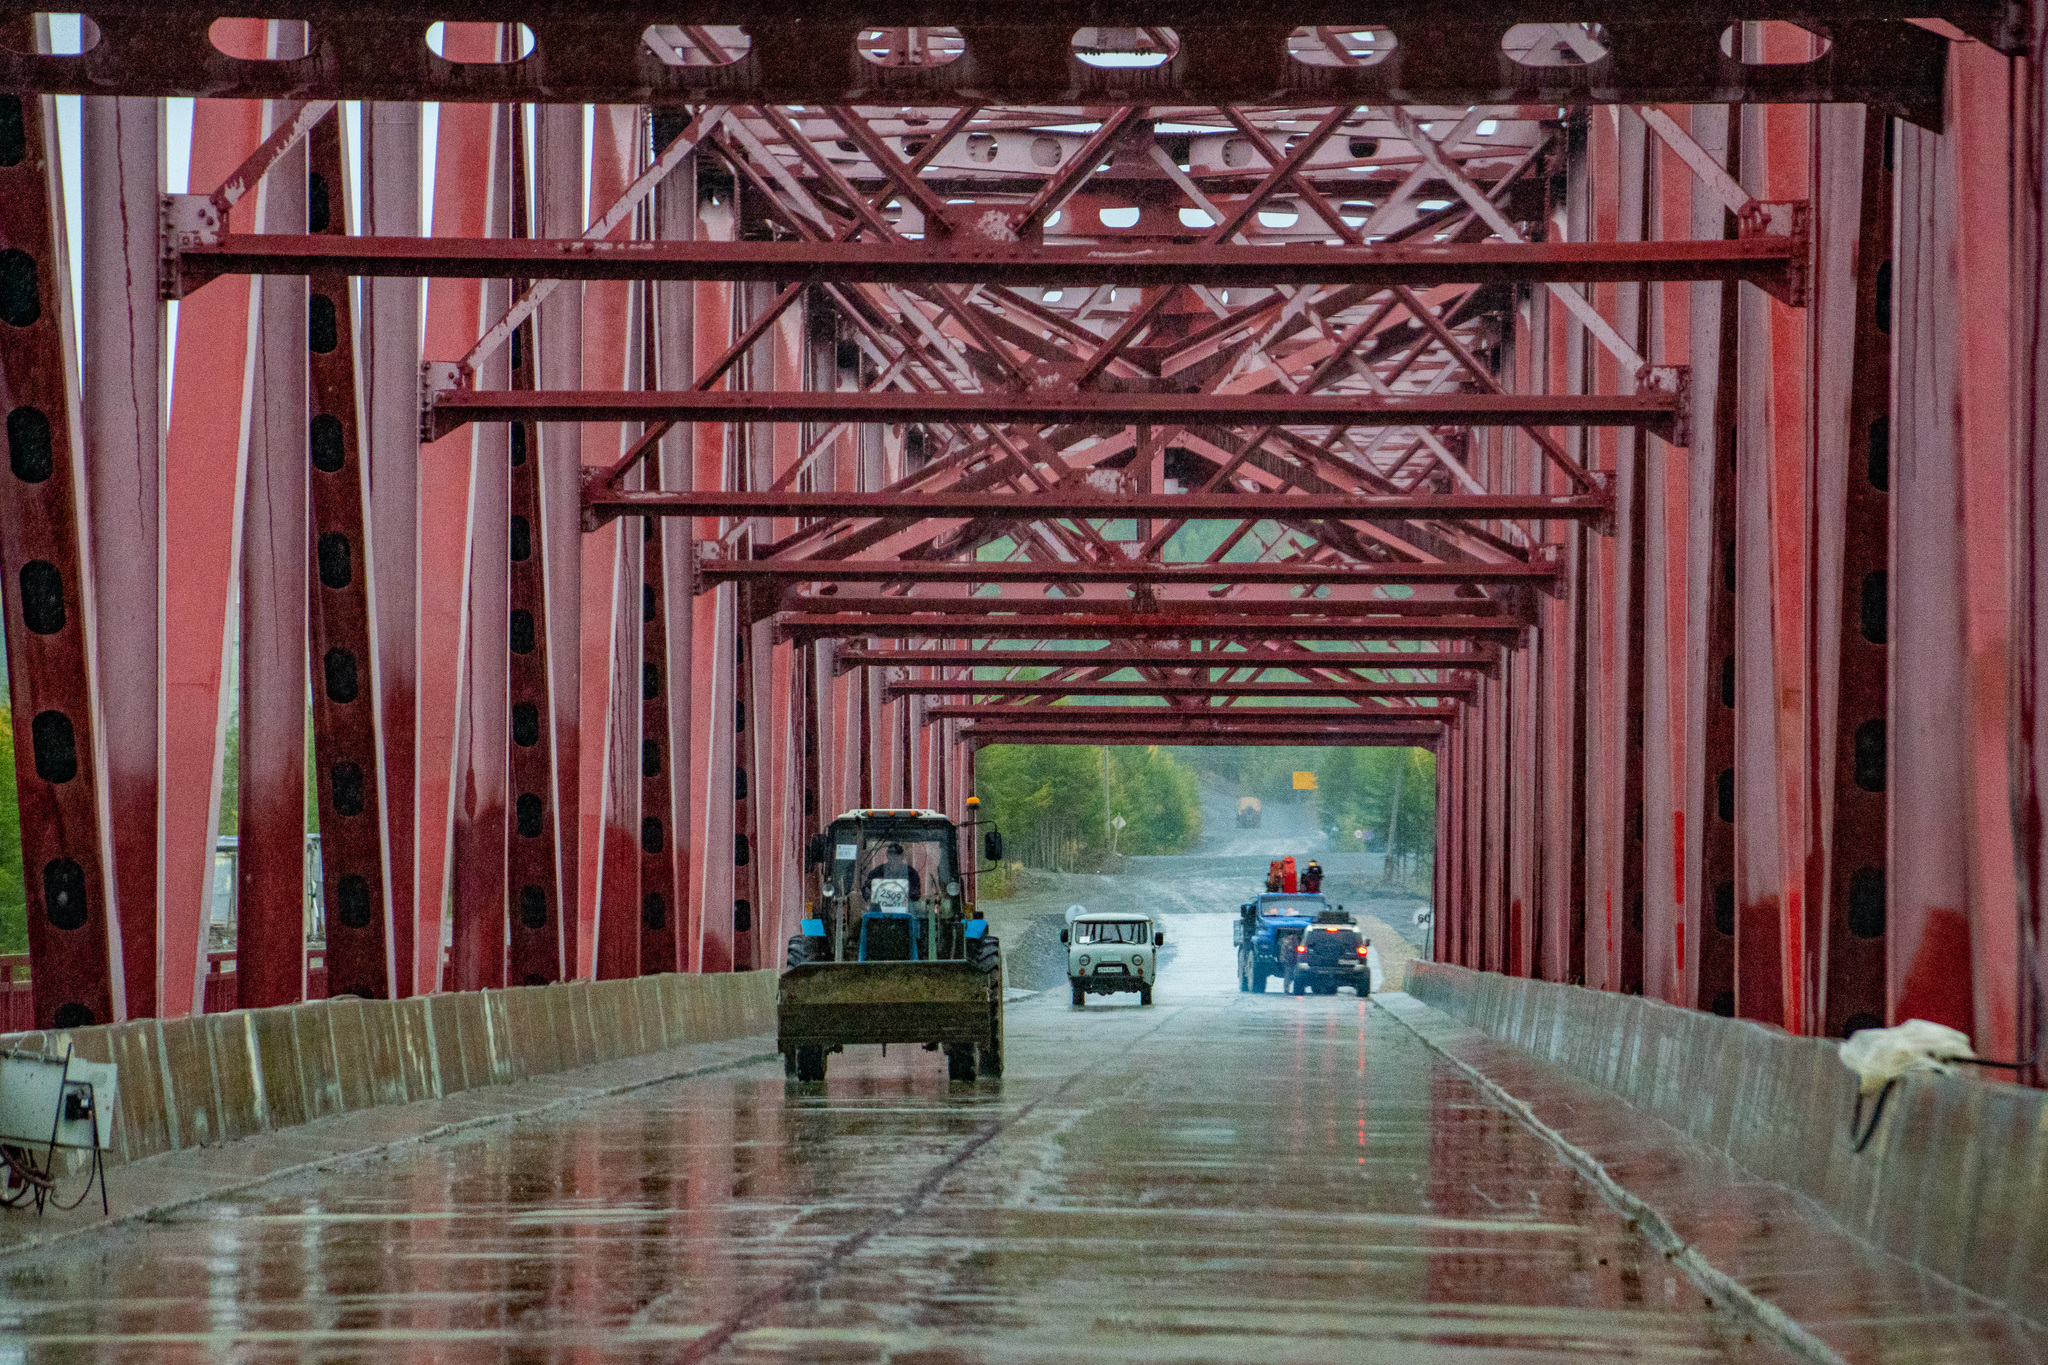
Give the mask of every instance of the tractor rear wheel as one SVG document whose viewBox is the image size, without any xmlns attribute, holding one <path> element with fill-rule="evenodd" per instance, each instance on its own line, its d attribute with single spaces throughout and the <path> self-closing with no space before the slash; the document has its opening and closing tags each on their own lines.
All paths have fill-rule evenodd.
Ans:
<svg viewBox="0 0 2048 1365">
<path fill-rule="evenodd" d="M 823 1045 L 801 1045 L 796 1050 L 795 1072 L 799 1083 L 819 1083 L 824 1081 L 826 1069 L 826 1051 Z"/>
<path fill-rule="evenodd" d="M 954 1082 L 971 1083 L 976 1079 L 975 1045 L 968 1043 L 947 1044 L 947 1051 L 949 1080 Z"/>
</svg>

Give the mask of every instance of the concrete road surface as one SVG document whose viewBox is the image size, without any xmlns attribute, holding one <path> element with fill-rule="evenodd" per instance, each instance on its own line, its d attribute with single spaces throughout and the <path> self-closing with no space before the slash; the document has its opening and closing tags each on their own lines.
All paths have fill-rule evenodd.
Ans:
<svg viewBox="0 0 2048 1365">
<path fill-rule="evenodd" d="M 915 1049 L 860 1048 L 834 1058 L 824 1086 L 795 1087 L 772 1060 L 600 1102 L 566 1120 L 507 1122 L 63 1244 L 0 1262 L 0 1361 L 654 1360 L 1140 1362 L 1784 1361 L 1755 1325 L 1707 1301 L 1534 1133 L 1378 1005 L 1351 997 L 1250 996 L 1235 989 L 1226 913 L 1176 915 L 1176 951 L 1149 1009 L 1116 997 L 1076 1010 L 1049 993 L 1011 1006 L 1006 1077 L 949 1086 L 942 1057 Z"/>
</svg>

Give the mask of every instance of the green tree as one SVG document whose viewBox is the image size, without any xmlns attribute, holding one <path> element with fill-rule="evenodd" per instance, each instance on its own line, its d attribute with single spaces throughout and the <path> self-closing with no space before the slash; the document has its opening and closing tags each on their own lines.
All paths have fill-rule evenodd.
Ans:
<svg viewBox="0 0 2048 1365">
<path fill-rule="evenodd" d="M 1201 812 L 1198 781 L 1193 770 L 1159 747 L 1003 746 L 981 750 L 976 759 L 976 784 L 986 815 L 1002 827 L 1013 848 L 1022 849 L 1021 839 L 1051 819 L 1077 835 L 1083 852 L 1097 855 L 1109 849 L 1109 818 L 1120 815 L 1127 823 L 1116 839 L 1117 850 L 1134 855 L 1184 852 L 1201 837 Z"/>
</svg>

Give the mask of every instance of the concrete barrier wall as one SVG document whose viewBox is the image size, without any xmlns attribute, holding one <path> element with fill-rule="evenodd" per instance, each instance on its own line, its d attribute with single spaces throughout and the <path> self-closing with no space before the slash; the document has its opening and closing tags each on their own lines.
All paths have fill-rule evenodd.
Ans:
<svg viewBox="0 0 2048 1365">
<path fill-rule="evenodd" d="M 326 1000 L 291 1006 L 10 1036 L 5 1046 L 62 1055 L 68 1043 L 80 1058 L 118 1063 L 120 1091 L 113 1163 L 294 1127 L 328 1115 L 434 1098 L 681 1046 L 774 1032 L 776 972 L 746 973 L 662 976 L 432 995 L 395 1001 Z"/>
<path fill-rule="evenodd" d="M 1885 1250 L 2039 1319 L 2048 1303 L 2048 1094 L 1962 1075 L 1908 1077 L 1893 1092 L 1876 1135 L 1860 1155 L 1849 1135 L 1858 1082 L 1838 1059 L 1838 1044 L 1631 996 L 1416 961 L 1409 970 L 1407 991 L 1432 1007 L 1623 1097 L 1727 1156 L 1752 1174 L 1792 1187 L 1824 1204 L 1845 1225 Z"/>
</svg>

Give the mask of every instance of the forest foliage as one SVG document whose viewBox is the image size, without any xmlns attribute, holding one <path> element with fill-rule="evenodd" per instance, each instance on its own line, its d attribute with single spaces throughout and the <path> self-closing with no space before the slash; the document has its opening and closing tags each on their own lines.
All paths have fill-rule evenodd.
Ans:
<svg viewBox="0 0 2048 1365">
<path fill-rule="evenodd" d="M 1435 810 L 1435 758 L 1428 750 L 1417 748 L 1366 747 L 1215 747 L 1174 751 L 1183 761 L 1235 791 L 1268 802 L 1309 801 L 1319 827 L 1331 833 L 1335 851 L 1387 853 L 1390 830 L 1396 843 L 1391 852 L 1428 854 L 1433 849 Z M 1294 772 L 1314 773 L 1315 790 L 1298 792 L 1293 787 Z M 1393 820 L 1397 790 L 1399 805 L 1399 823 Z"/>
<path fill-rule="evenodd" d="M 998 746 L 981 750 L 975 760 L 976 788 L 984 806 L 983 819 L 995 819 L 1013 846 L 1030 831 L 1053 819 L 1075 830 L 1089 854 L 1107 853 L 1113 838 L 1117 853 L 1140 855 L 1183 853 L 1193 847 L 1203 833 L 1199 783 L 1194 769 L 1157 746 Z M 1122 830 L 1111 830 L 1110 821 L 1119 815 L 1125 822 Z"/>
</svg>

